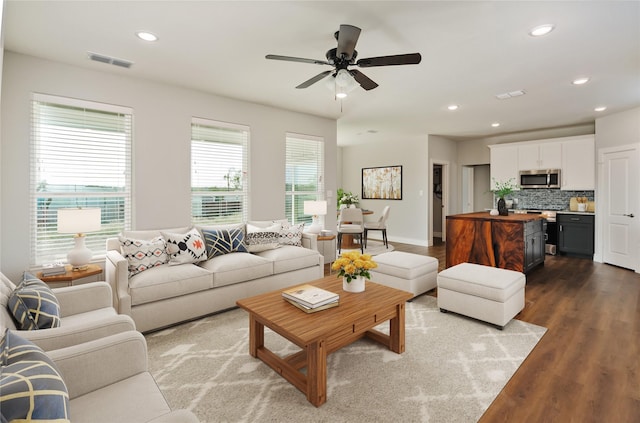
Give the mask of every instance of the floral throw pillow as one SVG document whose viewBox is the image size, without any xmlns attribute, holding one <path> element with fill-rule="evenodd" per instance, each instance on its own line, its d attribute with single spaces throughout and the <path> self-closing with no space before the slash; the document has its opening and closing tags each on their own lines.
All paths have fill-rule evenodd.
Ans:
<svg viewBox="0 0 640 423">
<path fill-rule="evenodd" d="M 185 234 L 180 234 L 160 232 L 167 243 L 167 252 L 169 256 L 169 265 L 175 265 L 187 263 L 196 263 L 207 259 L 207 252 L 204 240 L 197 229 L 194 228 Z"/>
</svg>

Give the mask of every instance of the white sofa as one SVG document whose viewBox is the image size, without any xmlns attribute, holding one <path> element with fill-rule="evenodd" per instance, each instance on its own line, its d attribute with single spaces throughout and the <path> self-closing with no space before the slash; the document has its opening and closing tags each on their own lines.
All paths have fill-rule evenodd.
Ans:
<svg viewBox="0 0 640 423">
<path fill-rule="evenodd" d="M 234 252 L 214 257 L 196 264 L 191 263 L 178 265 L 162 264 L 129 277 L 128 260 L 123 256 L 120 238 L 108 238 L 105 266 L 105 279 L 111 285 L 114 295 L 114 306 L 119 313 L 131 316 L 135 322 L 137 330 L 146 332 L 235 307 L 236 300 L 323 277 L 324 271 L 324 258 L 317 250 L 317 235 L 302 233 L 302 247 L 283 245 L 277 248 L 255 253 L 243 252 Z M 165 230 L 125 231 L 122 236 L 134 239 L 150 240 L 167 232 L 176 233 L 185 233 L 191 228 L 174 228 Z M 262 228 L 273 225 L 274 221 L 247 222 Z"/>
</svg>

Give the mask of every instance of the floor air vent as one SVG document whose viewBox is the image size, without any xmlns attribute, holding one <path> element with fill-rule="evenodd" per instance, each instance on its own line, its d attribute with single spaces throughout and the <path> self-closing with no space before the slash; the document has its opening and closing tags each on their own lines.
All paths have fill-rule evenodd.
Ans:
<svg viewBox="0 0 640 423">
<path fill-rule="evenodd" d="M 88 52 L 89 59 L 95 61 L 125 68 L 129 69 L 132 65 L 134 63 L 124 59 L 120 59 L 92 52 Z"/>
</svg>

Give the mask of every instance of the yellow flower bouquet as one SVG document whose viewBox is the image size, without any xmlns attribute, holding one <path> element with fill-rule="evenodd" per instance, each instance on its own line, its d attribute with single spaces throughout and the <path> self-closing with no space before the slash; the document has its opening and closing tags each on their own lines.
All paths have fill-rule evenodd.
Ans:
<svg viewBox="0 0 640 423">
<path fill-rule="evenodd" d="M 346 278 L 347 283 L 359 276 L 369 279 L 371 278 L 369 270 L 377 267 L 377 263 L 372 260 L 372 256 L 367 254 L 361 254 L 357 251 L 350 251 L 342 254 L 332 265 L 332 270 L 339 270 L 338 276 Z"/>
</svg>

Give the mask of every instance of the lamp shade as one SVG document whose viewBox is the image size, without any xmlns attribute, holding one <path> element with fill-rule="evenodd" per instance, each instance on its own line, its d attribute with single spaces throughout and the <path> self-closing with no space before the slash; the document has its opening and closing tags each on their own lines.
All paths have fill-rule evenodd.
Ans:
<svg viewBox="0 0 640 423">
<path fill-rule="evenodd" d="M 304 201 L 304 213 L 307 215 L 326 215 L 327 211 L 327 201 Z"/>
<path fill-rule="evenodd" d="M 101 229 L 101 208 L 64 208 L 57 211 L 57 228 L 58 233 L 66 233 L 81 234 L 83 233 L 97 231 Z"/>
</svg>

